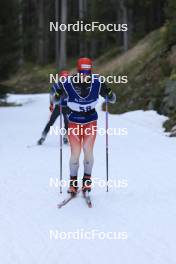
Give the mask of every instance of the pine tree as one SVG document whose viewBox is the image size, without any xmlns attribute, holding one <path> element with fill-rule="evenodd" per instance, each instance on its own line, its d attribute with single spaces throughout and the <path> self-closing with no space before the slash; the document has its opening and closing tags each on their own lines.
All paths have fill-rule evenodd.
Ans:
<svg viewBox="0 0 176 264">
<path fill-rule="evenodd" d="M 14 72 L 17 69 L 19 61 L 19 49 L 20 45 L 19 36 L 19 9 L 18 0 L 10 0 L 6 1 L 1 1 L 0 14 L 0 81 L 9 77 L 10 73 Z"/>
</svg>

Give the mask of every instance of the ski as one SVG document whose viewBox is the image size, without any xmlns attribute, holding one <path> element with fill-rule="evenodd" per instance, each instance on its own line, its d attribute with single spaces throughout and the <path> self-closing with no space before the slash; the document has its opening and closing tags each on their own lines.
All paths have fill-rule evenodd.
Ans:
<svg viewBox="0 0 176 264">
<path fill-rule="evenodd" d="M 69 195 L 71 196 L 65 199 L 60 203 L 56 206 L 59 208 L 59 209 L 66 205 L 68 203 L 74 198 L 78 195 Z"/>
<path fill-rule="evenodd" d="M 33 148 L 39 146 L 36 144 L 30 144 L 32 145 L 27 145 L 27 148 Z"/>
<path fill-rule="evenodd" d="M 88 192 L 83 192 L 83 198 L 85 199 L 86 203 L 90 209 L 91 207 L 92 209 L 92 204 L 90 196 Z"/>
<path fill-rule="evenodd" d="M 62 202 L 57 205 L 57 206 L 59 209 L 66 205 L 68 203 L 74 198 L 78 196 L 77 195 L 81 192 L 81 189 L 79 189 L 76 194 L 70 194 L 70 196 L 62 201 Z"/>
<path fill-rule="evenodd" d="M 81 189 L 79 189 L 77 193 L 73 195 L 74 194 L 70 194 L 70 196 L 66 198 L 61 202 L 58 204 L 57 205 L 58 209 L 62 208 L 64 206 L 69 203 L 72 199 L 76 198 L 81 191 Z M 83 197 L 86 203 L 89 208 L 92 208 L 92 204 L 90 196 L 88 192 L 83 192 Z"/>
</svg>

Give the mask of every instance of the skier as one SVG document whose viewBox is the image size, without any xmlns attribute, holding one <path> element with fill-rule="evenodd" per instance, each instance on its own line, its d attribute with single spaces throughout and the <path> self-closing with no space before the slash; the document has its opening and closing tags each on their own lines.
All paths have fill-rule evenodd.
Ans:
<svg viewBox="0 0 176 264">
<path fill-rule="evenodd" d="M 67 106 L 67 100 L 66 95 L 62 96 L 62 98 L 60 98 L 59 92 L 57 95 L 57 91 L 59 91 L 62 87 L 62 83 L 60 82 L 58 83 L 56 83 L 51 87 L 50 92 L 50 105 L 49 107 L 51 114 L 50 118 L 43 131 L 42 134 L 41 138 L 39 139 L 37 143 L 38 145 L 42 145 L 45 140 L 48 133 L 50 129 L 50 126 L 52 126 L 60 114 L 60 102 L 62 105 L 62 112 L 64 119 L 64 121 L 65 129 L 68 130 L 68 118 L 67 116 L 69 112 L 69 108 Z M 69 76 L 69 72 L 65 70 L 64 70 L 59 73 L 60 77 L 67 77 Z M 65 144 L 68 143 L 67 135 L 68 134 L 64 135 L 63 140 Z"/>
<path fill-rule="evenodd" d="M 63 94 L 61 93 L 67 94 L 68 98 L 67 104 L 71 112 L 68 117 L 69 122 L 68 125 L 68 136 L 71 149 L 70 166 L 70 184 L 68 192 L 75 196 L 78 190 L 78 182 L 77 175 L 78 177 L 79 159 L 82 147 L 83 147 L 84 157 L 84 173 L 82 181 L 82 192 L 91 192 L 91 181 L 93 162 L 93 149 L 96 136 L 96 132 L 89 134 L 85 132 L 92 129 L 92 128 L 97 126 L 97 122 L 98 116 L 95 107 L 97 103 L 99 95 L 105 98 L 108 97 L 108 101 L 111 103 L 115 103 L 116 99 L 115 95 L 110 88 L 107 87 L 105 83 L 100 82 L 99 78 L 93 79 L 92 70 L 92 63 L 91 59 L 87 58 L 80 58 L 77 62 L 77 69 L 79 76 L 79 81 L 75 81 L 74 78 L 76 76 L 71 76 L 63 85 L 63 89 L 57 90 L 58 93 Z M 74 128 L 76 128 L 80 131 L 78 135 L 74 132 Z M 80 79 L 80 74 L 84 78 Z M 89 84 L 86 80 L 90 79 Z"/>
</svg>

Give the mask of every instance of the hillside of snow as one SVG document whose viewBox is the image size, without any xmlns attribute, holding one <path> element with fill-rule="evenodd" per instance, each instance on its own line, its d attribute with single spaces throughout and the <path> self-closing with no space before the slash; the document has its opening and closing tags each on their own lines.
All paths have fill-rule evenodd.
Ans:
<svg viewBox="0 0 176 264">
<path fill-rule="evenodd" d="M 51 186 L 51 179 L 59 179 L 59 137 L 49 135 L 43 146 L 35 146 L 49 117 L 48 102 L 48 95 L 39 95 L 10 95 L 9 101 L 23 103 L 23 107 L 8 107 L 0 108 L 1 127 L 0 132 L 0 155 L 1 159 L 0 182 L 0 199 L 1 203 L 0 218 L 0 263 L 5 264 L 59 264 L 69 264 L 73 262 L 80 264 L 110 263 L 129 264 L 176 264 L 176 230 L 175 226 L 176 220 L 176 179 L 175 175 L 176 165 L 176 139 L 167 137 L 163 132 L 162 123 L 167 119 L 153 111 L 136 111 L 118 115 L 109 115 L 109 127 L 127 130 L 127 135 L 109 136 L 109 178 L 124 184 L 120 184 L 107 193 L 105 189 L 95 185 L 91 193 L 93 208 L 88 208 L 80 195 L 61 209 L 57 209 L 57 204 L 67 196 L 66 187 L 60 195 L 59 190 L 53 183 Z M 98 135 L 94 151 L 95 162 L 93 172 L 93 177 L 104 181 L 106 177 L 105 168 L 105 136 Z M 115 232 L 122 235 L 117 239 L 101 239 L 97 236 L 93 239 L 60 239 L 50 235 L 60 232 L 92 232 Z M 65 181 L 69 179 L 69 146 L 63 145 L 63 173 Z M 99 115 L 98 127 L 105 128 L 105 113 L 101 111 L 101 104 L 97 107 Z M 81 157 L 79 176 L 81 180 L 83 172 Z M 58 119 L 55 125 L 60 125 Z"/>
</svg>

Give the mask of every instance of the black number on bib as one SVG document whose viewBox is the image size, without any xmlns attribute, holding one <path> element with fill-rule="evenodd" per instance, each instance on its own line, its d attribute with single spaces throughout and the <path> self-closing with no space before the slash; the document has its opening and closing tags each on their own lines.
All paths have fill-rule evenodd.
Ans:
<svg viewBox="0 0 176 264">
<path fill-rule="evenodd" d="M 85 112 L 87 112 L 91 110 L 91 106 L 83 107 L 84 106 L 81 107 L 80 105 L 80 111 Z"/>
</svg>

